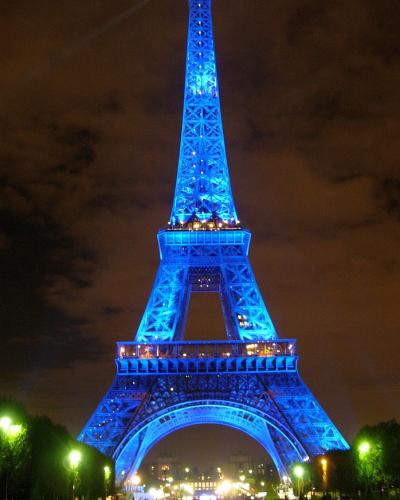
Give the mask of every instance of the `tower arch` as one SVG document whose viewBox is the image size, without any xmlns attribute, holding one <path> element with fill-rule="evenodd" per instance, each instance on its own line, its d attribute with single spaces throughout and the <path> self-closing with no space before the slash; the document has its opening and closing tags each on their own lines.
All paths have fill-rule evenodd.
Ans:
<svg viewBox="0 0 400 500">
<path fill-rule="evenodd" d="M 132 425 L 116 449 L 114 455 L 117 482 L 123 483 L 138 471 L 144 458 L 157 443 L 174 432 L 188 427 L 205 424 L 211 424 L 231 427 L 246 434 L 260 444 L 271 458 L 280 476 L 288 475 L 288 466 L 295 461 L 304 461 L 309 458 L 301 443 L 291 431 L 272 416 L 256 410 L 250 406 L 222 400 L 199 400 L 176 405 L 155 413 L 148 418 Z M 278 441 L 286 447 L 286 457 L 291 456 L 290 464 L 285 461 L 281 451 L 277 446 Z"/>
</svg>

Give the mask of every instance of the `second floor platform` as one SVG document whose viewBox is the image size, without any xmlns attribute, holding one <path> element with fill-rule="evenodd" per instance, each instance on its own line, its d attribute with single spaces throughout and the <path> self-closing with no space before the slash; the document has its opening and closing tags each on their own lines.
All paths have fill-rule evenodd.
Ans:
<svg viewBox="0 0 400 500">
<path fill-rule="evenodd" d="M 180 341 L 153 343 L 117 342 L 116 362 L 118 374 L 133 375 L 211 373 L 255 373 L 285 371 L 297 371 L 297 365 L 296 341 L 292 339 L 281 339 L 274 341 L 259 341 L 255 342 L 233 341 Z"/>
</svg>

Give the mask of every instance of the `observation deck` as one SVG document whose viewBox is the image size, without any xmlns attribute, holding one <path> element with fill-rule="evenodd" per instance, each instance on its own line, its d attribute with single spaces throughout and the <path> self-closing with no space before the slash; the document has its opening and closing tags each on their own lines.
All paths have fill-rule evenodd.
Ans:
<svg viewBox="0 0 400 500">
<path fill-rule="evenodd" d="M 297 364 L 296 341 L 292 339 L 280 339 L 276 341 L 245 342 L 241 341 L 180 341 L 153 343 L 117 342 L 116 362 L 118 375 L 127 375 L 181 374 L 230 373 L 297 372 Z"/>
<path fill-rule="evenodd" d="M 161 259 L 166 257 L 173 258 L 180 258 L 184 260 L 192 260 L 201 261 L 202 256 L 211 260 L 219 260 L 225 257 L 242 257 L 248 255 L 249 247 L 251 238 L 251 234 L 249 230 L 241 228 L 189 229 L 181 229 L 168 229 L 159 231 L 158 236 L 158 241 Z"/>
</svg>

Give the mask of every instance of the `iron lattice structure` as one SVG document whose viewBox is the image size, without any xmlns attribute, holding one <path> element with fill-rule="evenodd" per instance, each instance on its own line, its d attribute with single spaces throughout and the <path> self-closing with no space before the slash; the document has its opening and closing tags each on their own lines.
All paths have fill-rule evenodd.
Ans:
<svg viewBox="0 0 400 500">
<path fill-rule="evenodd" d="M 204 2 L 189 1 L 190 7 L 187 48 L 184 104 L 179 161 L 174 201 L 170 221 L 172 225 L 186 223 L 194 217 L 204 221 L 217 217 L 225 223 L 237 224 L 237 217 L 231 190 L 223 133 L 217 76 L 210 4 L 208 0 Z"/>
<path fill-rule="evenodd" d="M 305 460 L 328 450 L 349 448 L 346 442 L 299 376 L 295 340 L 279 339 L 256 283 L 248 258 L 251 233 L 239 225 L 231 192 L 222 127 L 211 19 L 211 0 L 189 0 L 189 21 L 184 108 L 178 173 L 172 213 L 168 228 L 159 232 L 158 239 L 161 261 L 154 285 L 134 342 L 118 342 L 116 360 L 117 373 L 112 385 L 79 436 L 80 440 L 115 458 L 117 481 L 129 485 L 130 478 L 138 469 L 143 458 L 152 446 L 168 434 L 186 426 L 209 423 L 231 426 L 246 433 L 258 441 L 270 455 L 279 473 L 284 476 L 293 462 Z M 191 292 L 219 292 L 226 325 L 227 341 L 185 342 L 183 336 Z"/>
<path fill-rule="evenodd" d="M 276 333 L 255 280 L 248 258 L 248 252 L 251 234 L 247 230 L 236 228 L 219 228 L 214 221 L 205 223 L 206 229 L 200 224 L 198 229 L 172 229 L 159 232 L 158 237 L 161 261 L 153 289 L 136 336 L 137 342 L 169 341 L 182 339 L 191 292 L 219 292 L 221 297 L 226 327 L 227 337 L 233 340 L 238 339 L 252 341 L 271 339 L 276 338 Z M 217 226 L 210 230 L 209 225 Z"/>
</svg>

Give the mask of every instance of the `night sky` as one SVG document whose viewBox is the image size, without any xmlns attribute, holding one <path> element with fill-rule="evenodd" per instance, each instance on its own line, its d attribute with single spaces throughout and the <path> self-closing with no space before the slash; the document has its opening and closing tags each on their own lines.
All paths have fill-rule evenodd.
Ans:
<svg viewBox="0 0 400 500">
<path fill-rule="evenodd" d="M 4 1 L 0 23 L 1 56 L 0 61 L 0 275 L 0 392 L 24 401 L 32 412 L 47 414 L 77 434 L 114 377 L 114 342 L 133 339 L 147 300 L 159 261 L 155 234 L 168 220 L 174 187 L 178 155 L 183 94 L 187 12 L 185 0 L 124 0 L 84 2 L 77 0 Z M 335 0 L 214 0 L 214 26 L 227 151 L 234 196 L 240 220 L 254 232 L 250 258 L 268 309 L 281 337 L 298 338 L 301 376 L 345 436 L 350 440 L 361 425 L 400 416 L 400 252 L 400 123 L 400 3 L 396 0 Z M 222 315 L 215 297 L 193 296 L 187 338 L 223 338 Z M 166 443 L 178 455 L 187 445 L 180 432 Z M 236 451 L 231 432 L 216 429 L 210 435 L 230 441 L 226 451 Z M 184 431 L 199 443 L 206 441 L 204 429 Z"/>
</svg>

